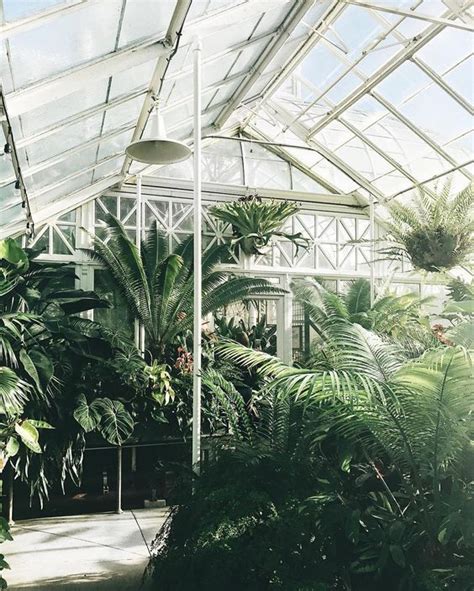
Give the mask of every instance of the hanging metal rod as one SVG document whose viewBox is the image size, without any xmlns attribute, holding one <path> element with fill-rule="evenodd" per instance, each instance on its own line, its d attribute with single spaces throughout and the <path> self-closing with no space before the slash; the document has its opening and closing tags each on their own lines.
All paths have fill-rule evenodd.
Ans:
<svg viewBox="0 0 474 591">
<path fill-rule="evenodd" d="M 379 11 L 401 16 L 420 20 L 436 24 L 440 24 L 472 32 L 474 29 L 471 25 L 466 24 L 446 18 L 436 17 L 423 13 L 418 13 L 411 10 L 406 10 L 375 4 L 368 2 L 362 2 L 354 0 L 343 0 L 344 3 L 375 11 Z"/>
<path fill-rule="evenodd" d="M 419 182 L 415 185 L 409 187 L 390 196 L 386 199 L 384 203 L 386 203 L 403 194 L 428 183 L 437 180 L 441 178 L 457 171 L 463 172 L 460 169 L 467 167 L 474 163 L 474 158 L 469 160 L 449 169 L 431 177 L 428 179 Z"/>
<path fill-rule="evenodd" d="M 316 148 L 310 146 L 293 144 L 282 143 L 260 140 L 256 140 L 248 138 L 236 137 L 230 137 L 222 135 L 217 135 L 213 134 L 211 135 L 206 135 L 204 139 L 221 139 L 233 141 L 246 142 L 253 144 L 265 145 L 270 146 L 284 148 L 288 148 L 301 149 L 310 151 L 315 152 L 321 155 L 321 151 Z"/>
</svg>

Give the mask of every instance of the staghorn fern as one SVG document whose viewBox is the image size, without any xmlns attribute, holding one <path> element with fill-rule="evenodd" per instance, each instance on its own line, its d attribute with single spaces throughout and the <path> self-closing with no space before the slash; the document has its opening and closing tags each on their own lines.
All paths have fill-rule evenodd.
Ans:
<svg viewBox="0 0 474 591">
<path fill-rule="evenodd" d="M 380 251 L 384 256 L 399 260 L 407 256 L 415 268 L 431 272 L 441 272 L 469 262 L 474 247 L 473 218 L 474 193 L 472 184 L 453 197 L 449 196 L 451 184 L 449 180 L 435 197 L 419 188 L 418 196 L 413 205 L 394 203 L 389 206 L 391 218 L 388 224 L 388 239 L 392 244 Z"/>
<path fill-rule="evenodd" d="M 285 201 L 278 201 L 270 200 L 264 201 L 256 195 L 252 195 L 234 202 L 212 207 L 209 212 L 216 218 L 232 226 L 233 234 L 232 246 L 238 246 L 247 255 L 261 255 L 263 250 L 269 243 L 273 236 L 279 236 L 292 242 L 297 248 L 306 248 L 309 242 L 302 236 L 301 232 L 290 234 L 281 230 L 285 221 L 298 211 L 298 204 Z"/>
</svg>

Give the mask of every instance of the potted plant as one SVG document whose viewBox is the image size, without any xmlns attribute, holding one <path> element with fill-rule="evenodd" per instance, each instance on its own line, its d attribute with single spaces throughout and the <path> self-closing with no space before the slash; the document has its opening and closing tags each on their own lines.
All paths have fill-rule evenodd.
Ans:
<svg viewBox="0 0 474 591">
<path fill-rule="evenodd" d="M 472 217 L 474 200 L 473 185 L 469 186 L 453 197 L 450 196 L 450 182 L 447 182 L 439 194 L 433 195 L 420 188 L 414 203 L 409 205 L 395 203 L 388 205 L 391 218 L 388 223 L 388 233 L 385 239 L 389 239 L 389 246 L 381 251 L 384 256 L 399 260 L 406 256 L 416 269 L 432 272 L 446 271 L 462 264 L 468 263 L 474 247 L 474 226 Z"/>
<path fill-rule="evenodd" d="M 287 220 L 300 209 L 295 202 L 271 200 L 264 201 L 257 194 L 241 197 L 236 201 L 215 206 L 210 209 L 210 213 L 216 218 L 231 225 L 233 234 L 231 245 L 240 248 L 245 255 L 262 255 L 273 236 L 279 236 L 290 241 L 298 248 L 307 248 L 308 240 L 299 232 L 292 234 L 282 231 L 282 227 Z"/>
</svg>

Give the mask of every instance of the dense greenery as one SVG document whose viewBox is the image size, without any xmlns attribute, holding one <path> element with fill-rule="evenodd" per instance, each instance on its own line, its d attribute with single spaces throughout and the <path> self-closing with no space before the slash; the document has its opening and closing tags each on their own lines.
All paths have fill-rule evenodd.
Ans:
<svg viewBox="0 0 474 591">
<path fill-rule="evenodd" d="M 257 370 L 266 384 L 246 404 L 233 385 L 212 372 L 205 379 L 219 405 L 229 436 L 223 440 L 216 459 L 194 485 L 194 494 L 183 499 L 157 540 L 151 570 L 157 589 L 215 589 L 356 590 L 431 591 L 444 589 L 469 591 L 474 573 L 474 545 L 472 415 L 472 359 L 466 349 L 439 344 L 415 358 L 389 336 L 399 322 L 397 314 L 381 334 L 366 329 L 335 307 L 331 311 L 323 302 L 318 319 L 324 346 L 308 368 L 291 368 L 264 352 L 252 350 L 229 340 L 217 346 L 222 355 L 239 366 Z"/>
<path fill-rule="evenodd" d="M 282 229 L 285 222 L 300 209 L 296 203 L 287 201 L 277 201 L 263 200 L 256 194 L 241 198 L 234 202 L 214 206 L 209 210 L 213 216 L 232 226 L 233 233 L 232 246 L 240 248 L 245 255 L 256 255 L 263 254 L 262 249 L 266 248 L 273 236 L 279 236 L 294 243 L 297 248 L 305 248 L 309 242 L 298 232 L 292 234 Z"/>
<path fill-rule="evenodd" d="M 90 251 L 91 256 L 102 263 L 112 276 L 125 299 L 131 318 L 139 321 L 145 330 L 147 353 L 162 364 L 176 358 L 175 352 L 180 340 L 193 327 L 193 237 L 187 238 L 170 253 L 167 238 L 162 235 L 154 223 L 139 250 L 119 221 L 114 216 L 108 215 L 106 228 L 108 240 L 94 239 L 95 250 Z M 224 260 L 228 252 L 227 245 L 213 245 L 204 252 L 202 263 L 202 316 L 209 315 L 230 304 L 258 294 L 282 294 L 280 290 L 264 279 L 232 276 L 218 269 L 218 265 Z"/>
<path fill-rule="evenodd" d="M 389 207 L 391 218 L 387 226 L 388 232 L 386 239 L 392 242 L 390 246 L 382 250 L 382 254 L 386 257 L 400 259 L 407 256 L 415 268 L 430 272 L 438 272 L 451 269 L 459 265 L 472 263 L 471 257 L 474 248 L 473 225 L 474 186 L 472 184 L 452 198 L 450 190 L 451 186 L 449 181 L 438 194 L 434 195 L 423 189 L 419 189 L 418 196 L 413 205 L 394 201 Z"/>
</svg>

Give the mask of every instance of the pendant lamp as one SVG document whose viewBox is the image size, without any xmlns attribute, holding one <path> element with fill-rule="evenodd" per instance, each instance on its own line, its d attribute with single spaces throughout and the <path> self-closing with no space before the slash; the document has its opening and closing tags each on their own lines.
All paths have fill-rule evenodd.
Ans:
<svg viewBox="0 0 474 591">
<path fill-rule="evenodd" d="M 164 122 L 156 105 L 151 115 L 152 121 L 151 137 L 141 139 L 130 144 L 126 149 L 127 155 L 134 160 L 150 164 L 169 164 L 179 162 L 187 159 L 191 154 L 191 149 L 182 142 L 168 138 L 165 131 Z"/>
</svg>

